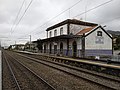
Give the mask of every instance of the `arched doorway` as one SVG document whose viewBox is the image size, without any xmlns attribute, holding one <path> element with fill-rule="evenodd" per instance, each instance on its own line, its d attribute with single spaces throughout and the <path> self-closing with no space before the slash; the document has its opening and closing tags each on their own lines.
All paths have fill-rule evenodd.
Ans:
<svg viewBox="0 0 120 90">
<path fill-rule="evenodd" d="M 50 43 L 49 48 L 49 52 L 51 55 L 52 51 L 52 45 Z"/>
<path fill-rule="evenodd" d="M 54 45 L 54 54 L 58 53 L 57 52 L 57 45 Z"/>
<path fill-rule="evenodd" d="M 76 57 L 77 55 L 77 44 L 75 40 L 72 45 L 73 49 L 73 57 Z"/>
<path fill-rule="evenodd" d="M 63 54 L 63 43 L 61 41 L 60 46 L 60 54 Z"/>
<path fill-rule="evenodd" d="M 44 45 L 44 53 L 46 53 L 46 45 Z"/>
</svg>

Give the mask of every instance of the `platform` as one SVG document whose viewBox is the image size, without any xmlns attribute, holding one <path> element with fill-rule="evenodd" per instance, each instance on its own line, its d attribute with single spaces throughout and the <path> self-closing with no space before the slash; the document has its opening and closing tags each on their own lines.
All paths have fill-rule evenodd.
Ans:
<svg viewBox="0 0 120 90">
<path fill-rule="evenodd" d="M 107 62 L 102 62 L 98 60 L 99 61 L 94 61 L 81 59 L 77 59 L 68 57 L 64 57 L 58 56 L 50 55 L 39 53 L 35 53 L 24 51 L 15 51 L 18 52 L 30 54 L 41 55 L 42 55 L 46 57 L 56 58 L 61 60 L 61 59 L 71 62 L 77 62 L 87 64 L 98 66 L 112 68 L 119 69 L 120 71 L 120 65 L 111 64 L 107 64 Z"/>
</svg>

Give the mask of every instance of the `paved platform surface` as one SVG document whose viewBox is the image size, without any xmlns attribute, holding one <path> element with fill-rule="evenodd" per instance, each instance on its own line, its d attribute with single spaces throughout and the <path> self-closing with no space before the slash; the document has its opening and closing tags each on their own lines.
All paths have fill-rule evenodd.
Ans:
<svg viewBox="0 0 120 90">
<path fill-rule="evenodd" d="M 118 64 L 107 64 L 106 62 L 96 61 L 98 62 L 94 61 L 87 60 L 81 59 L 76 59 L 68 57 L 64 57 L 51 55 L 43 54 L 39 53 L 35 53 L 24 51 L 15 51 L 17 52 L 28 53 L 32 54 L 43 55 L 57 58 L 64 59 L 71 61 L 75 61 L 80 62 L 87 63 L 95 65 L 99 65 L 100 66 L 113 68 L 118 69 L 120 69 L 120 64 L 116 65 Z"/>
</svg>

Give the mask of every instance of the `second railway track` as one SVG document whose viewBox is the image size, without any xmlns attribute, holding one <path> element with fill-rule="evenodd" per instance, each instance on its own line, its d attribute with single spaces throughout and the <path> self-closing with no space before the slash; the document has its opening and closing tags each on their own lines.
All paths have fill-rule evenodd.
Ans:
<svg viewBox="0 0 120 90">
<path fill-rule="evenodd" d="M 10 86 L 12 87 L 16 90 L 17 87 L 17 90 L 55 90 L 55 88 L 48 83 L 38 75 L 23 64 L 11 56 L 6 53 L 4 55 L 4 59 L 7 63 L 9 69 L 12 73 L 12 75 L 14 78 L 15 83 L 13 83 L 17 85 Z"/>
<path fill-rule="evenodd" d="M 15 89 L 20 90 L 21 90 L 21 89 L 15 76 L 7 60 L 5 56 L 3 56 L 2 59 L 2 69 L 3 67 L 2 74 L 2 78 L 3 76 L 2 81 L 2 90 L 17 90 Z"/>
</svg>

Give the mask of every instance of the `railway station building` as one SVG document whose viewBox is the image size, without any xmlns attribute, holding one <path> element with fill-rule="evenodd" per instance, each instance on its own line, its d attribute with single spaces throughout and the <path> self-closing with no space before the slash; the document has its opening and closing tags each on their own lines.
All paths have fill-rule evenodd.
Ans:
<svg viewBox="0 0 120 90">
<path fill-rule="evenodd" d="M 86 22 L 74 19 L 68 19 L 66 20 L 61 22 L 50 27 L 46 29 L 47 37 L 48 38 L 42 39 L 43 45 L 43 53 L 51 54 L 55 54 L 63 56 L 81 57 L 94 56 L 108 55 L 112 55 L 113 53 L 113 48 L 112 41 L 113 43 L 112 36 L 108 33 L 107 33 L 103 27 L 97 24 L 89 22 Z"/>
</svg>

